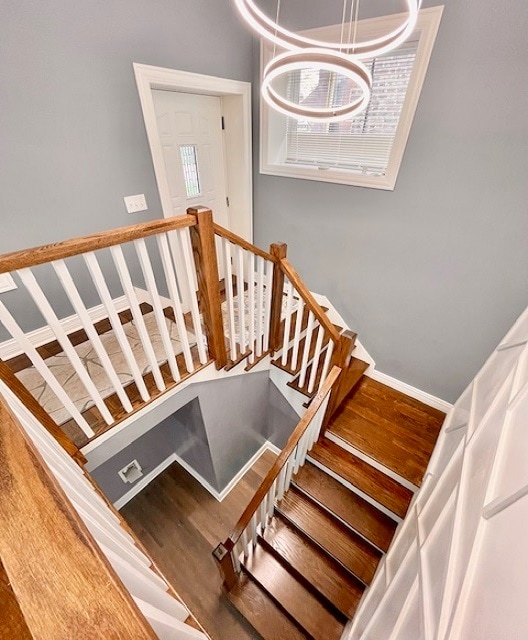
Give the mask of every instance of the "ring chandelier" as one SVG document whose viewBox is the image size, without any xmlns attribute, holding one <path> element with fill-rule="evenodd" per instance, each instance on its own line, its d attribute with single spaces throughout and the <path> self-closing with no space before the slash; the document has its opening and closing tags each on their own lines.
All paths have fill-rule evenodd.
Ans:
<svg viewBox="0 0 528 640">
<path fill-rule="evenodd" d="M 422 0 L 406 0 L 406 16 L 398 27 L 384 36 L 364 41 L 356 41 L 358 3 L 356 7 L 354 37 L 345 42 L 329 42 L 306 37 L 286 29 L 279 24 L 280 0 L 278 0 L 277 18 L 275 22 L 263 13 L 253 0 L 234 0 L 235 5 L 246 22 L 260 35 L 286 52 L 276 56 L 265 66 L 261 90 L 263 97 L 272 108 L 290 117 L 317 122 L 334 122 L 348 119 L 362 112 L 368 104 L 372 85 L 372 77 L 360 60 L 376 57 L 395 49 L 411 35 L 415 27 Z M 353 102 L 335 107 L 316 108 L 289 101 L 278 93 L 271 84 L 274 79 L 292 71 L 308 68 L 330 71 L 348 78 L 358 86 L 362 93 L 361 97 Z M 343 0 L 343 12 L 342 33 L 344 33 L 345 17 L 348 0 Z M 349 35 L 352 33 L 352 8 L 355 0 L 351 0 Z"/>
</svg>

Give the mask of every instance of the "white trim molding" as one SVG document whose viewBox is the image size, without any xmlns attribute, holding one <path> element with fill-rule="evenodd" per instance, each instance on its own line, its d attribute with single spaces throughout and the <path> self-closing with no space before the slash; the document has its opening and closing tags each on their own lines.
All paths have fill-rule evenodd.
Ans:
<svg viewBox="0 0 528 640">
<path fill-rule="evenodd" d="M 115 508 L 119 510 L 144 489 L 151 482 L 174 462 L 178 463 L 182 467 L 214 497 L 217 501 L 222 502 L 236 485 L 264 452 L 268 450 L 277 455 L 281 452 L 273 443 L 266 441 L 234 476 L 222 491 L 218 491 L 206 480 L 199 474 L 187 463 L 174 452 L 170 455 L 149 473 L 143 477 L 127 492 L 113 503 Z"/>
<path fill-rule="evenodd" d="M 252 152 L 251 83 L 135 63 L 133 66 L 156 178 L 164 216 L 169 217 L 174 215 L 161 144 L 159 139 L 152 90 L 158 89 L 170 91 L 219 96 L 222 100 L 222 110 L 225 123 L 225 137 L 227 190 L 229 197 L 229 211 L 233 231 L 251 242 L 253 237 L 252 220 Z"/>
<path fill-rule="evenodd" d="M 452 409 L 453 405 L 446 401 L 397 379 L 370 367 L 365 375 L 375 380 L 422 402 L 427 405 L 447 413 Z"/>
</svg>

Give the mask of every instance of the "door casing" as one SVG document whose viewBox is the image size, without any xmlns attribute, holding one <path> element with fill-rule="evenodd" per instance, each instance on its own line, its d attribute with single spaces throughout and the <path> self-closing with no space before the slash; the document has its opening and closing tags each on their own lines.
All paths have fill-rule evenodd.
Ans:
<svg viewBox="0 0 528 640">
<path fill-rule="evenodd" d="M 172 216 L 172 205 L 161 144 L 159 138 L 152 94 L 153 88 L 179 92 L 220 96 L 222 101 L 222 111 L 225 125 L 226 177 L 231 230 L 252 243 L 253 239 L 252 157 L 251 132 L 251 83 L 134 63 L 134 71 L 157 183 L 164 217 Z"/>
</svg>

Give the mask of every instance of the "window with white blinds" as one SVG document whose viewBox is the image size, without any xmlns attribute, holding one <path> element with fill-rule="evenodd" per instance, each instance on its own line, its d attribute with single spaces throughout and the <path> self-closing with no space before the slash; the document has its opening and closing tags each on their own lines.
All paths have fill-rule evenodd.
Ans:
<svg viewBox="0 0 528 640">
<path fill-rule="evenodd" d="M 265 101 L 261 99 L 261 128 L 260 171 L 265 174 L 393 190 L 395 184 L 442 15 L 443 6 L 421 9 L 413 38 L 394 51 L 367 62 L 373 77 L 372 95 L 367 109 L 358 116 L 346 121 L 334 123 L 316 123 L 289 118 L 271 109 Z M 282 78 L 276 89 L 290 101 L 312 106 L 329 107 L 353 101 L 357 87 L 352 81 L 343 76 L 325 71 L 302 69 Z M 405 16 L 399 14 L 360 22 L 358 32 L 366 39 L 387 33 L 400 25 Z M 324 40 L 339 41 L 341 24 L 303 32 L 307 36 Z M 262 67 L 273 56 L 273 46 L 262 43 Z"/>
<path fill-rule="evenodd" d="M 416 56 L 417 42 L 406 43 L 406 47 L 366 62 L 372 74 L 373 81 L 371 98 L 367 108 L 363 113 L 349 120 L 335 123 L 317 123 L 287 118 L 287 146 L 285 162 L 322 167 L 335 167 L 369 175 L 384 175 L 388 165 L 391 151 Z M 347 78 L 327 71 L 304 69 L 290 73 L 287 80 L 287 96 L 289 100 L 316 107 L 327 107 L 353 101 L 359 92 L 355 84 Z"/>
</svg>

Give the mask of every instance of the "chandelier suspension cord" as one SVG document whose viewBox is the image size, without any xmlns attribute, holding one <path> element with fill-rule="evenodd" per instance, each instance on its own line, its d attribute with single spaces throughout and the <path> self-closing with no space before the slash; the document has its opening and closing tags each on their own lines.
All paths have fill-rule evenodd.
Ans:
<svg viewBox="0 0 528 640">
<path fill-rule="evenodd" d="M 346 15 L 348 0 L 343 0 L 343 8 L 341 25 L 340 42 L 340 46 L 339 51 L 342 52 L 343 43 L 344 37 L 344 31 L 346 19 Z"/>
<path fill-rule="evenodd" d="M 275 21 L 276 26 L 275 31 L 275 38 L 277 38 L 277 30 L 280 16 L 281 0 L 277 0 L 276 20 Z M 276 53 L 276 42 L 274 42 L 273 45 L 273 56 L 271 57 L 275 57 Z"/>
<path fill-rule="evenodd" d="M 354 45 L 356 44 L 357 31 L 359 18 L 359 0 L 355 0 L 355 11 L 353 11 L 354 7 L 354 0 L 352 0 L 350 11 L 350 15 L 348 37 L 348 43 Z M 352 34 L 352 24 L 354 24 L 353 37 Z"/>
</svg>

